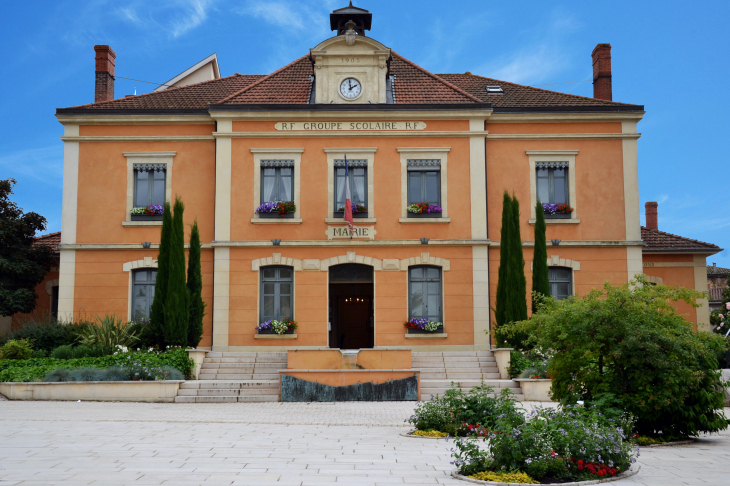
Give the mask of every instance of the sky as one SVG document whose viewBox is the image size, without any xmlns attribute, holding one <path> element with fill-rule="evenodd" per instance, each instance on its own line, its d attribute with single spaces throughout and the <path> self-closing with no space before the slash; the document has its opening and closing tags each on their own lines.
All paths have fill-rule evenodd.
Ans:
<svg viewBox="0 0 730 486">
<path fill-rule="evenodd" d="M 724 180 L 728 163 L 727 145 L 730 63 L 726 63 L 730 1 L 688 3 L 684 1 L 508 1 L 356 0 L 355 5 L 373 12 L 373 29 L 367 34 L 432 72 L 465 72 L 592 97 L 592 82 L 578 82 L 592 79 L 591 52 L 597 43 L 612 43 L 613 100 L 644 105 L 647 113 L 638 126 L 640 197 L 642 221 L 645 201 L 659 201 L 659 230 L 720 245 L 728 249 L 707 259 L 730 269 L 730 193 Z M 116 75 L 161 84 L 216 51 L 222 74 L 267 74 L 307 53 L 309 49 L 330 36 L 328 14 L 348 1 L 262 0 L 96 1 L 60 0 L 0 1 L 0 131 L 0 179 L 13 178 L 18 181 L 13 198 L 25 211 L 36 211 L 48 219 L 48 232 L 61 230 L 63 153 L 62 128 L 54 116 L 55 109 L 94 101 L 94 44 L 109 44 L 116 51 Z M 115 95 L 151 92 L 157 85 L 116 78 Z"/>
</svg>

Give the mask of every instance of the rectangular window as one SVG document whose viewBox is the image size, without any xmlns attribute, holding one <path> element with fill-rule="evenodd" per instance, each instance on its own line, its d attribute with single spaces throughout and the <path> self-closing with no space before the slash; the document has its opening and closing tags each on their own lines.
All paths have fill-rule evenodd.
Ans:
<svg viewBox="0 0 730 486">
<path fill-rule="evenodd" d="M 157 269 L 141 269 L 134 270 L 132 276 L 133 280 L 132 299 L 132 320 L 137 321 L 144 319 L 149 319 L 151 306 L 155 295 L 155 282 L 157 273 Z"/>
<path fill-rule="evenodd" d="M 146 207 L 150 205 L 163 205 L 166 197 L 165 191 L 166 183 L 166 169 L 165 164 L 135 164 L 134 169 L 134 207 Z"/>
<path fill-rule="evenodd" d="M 552 296 L 559 300 L 565 299 L 572 294 L 572 271 L 570 268 L 562 267 L 549 267 L 549 274 L 550 292 Z"/>
<path fill-rule="evenodd" d="M 409 268 L 409 311 L 410 317 L 421 318 L 425 318 L 431 321 L 442 322 L 442 302 L 441 300 L 442 272 L 440 267 L 428 266 L 413 266 Z"/>
<path fill-rule="evenodd" d="M 276 201 L 286 202 L 294 200 L 294 161 L 271 161 L 265 160 L 261 162 L 261 203 Z"/>
<path fill-rule="evenodd" d="M 541 203 L 558 204 L 569 204 L 569 196 L 568 162 L 536 163 L 537 196 Z"/>
<path fill-rule="evenodd" d="M 286 266 L 268 266 L 260 269 L 261 286 L 260 287 L 260 322 L 264 322 L 270 319 L 280 320 L 286 318 L 293 318 L 293 268 Z"/>
<path fill-rule="evenodd" d="M 358 204 L 367 207 L 368 203 L 367 197 L 368 191 L 367 166 L 367 161 L 363 160 L 348 161 L 348 167 L 350 179 L 350 185 L 351 201 L 353 206 Z M 345 204 L 345 174 L 344 161 L 335 160 L 335 170 L 334 191 L 335 193 L 333 210 L 336 212 L 343 211 Z"/>
<path fill-rule="evenodd" d="M 441 205 L 441 181 L 440 160 L 425 159 L 418 159 L 412 160 L 408 160 L 407 204 L 426 202 L 432 205 Z"/>
</svg>

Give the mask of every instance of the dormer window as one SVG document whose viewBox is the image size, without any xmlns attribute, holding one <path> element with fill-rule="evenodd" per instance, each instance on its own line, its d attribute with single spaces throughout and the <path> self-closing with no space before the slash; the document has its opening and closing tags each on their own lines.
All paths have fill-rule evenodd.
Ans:
<svg viewBox="0 0 730 486">
<path fill-rule="evenodd" d="M 488 94 L 504 94 L 504 92 L 501 86 L 488 86 L 487 85 L 486 90 Z"/>
</svg>

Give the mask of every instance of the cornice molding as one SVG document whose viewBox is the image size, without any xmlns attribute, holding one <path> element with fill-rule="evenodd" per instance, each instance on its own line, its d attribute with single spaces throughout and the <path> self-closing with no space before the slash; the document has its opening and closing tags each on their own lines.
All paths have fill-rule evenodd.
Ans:
<svg viewBox="0 0 730 486">
<path fill-rule="evenodd" d="M 489 140 L 554 140 L 577 139 L 616 139 L 625 140 L 623 139 L 635 140 L 641 137 L 640 133 L 559 133 L 555 134 L 487 134 L 486 138 Z"/>
<path fill-rule="evenodd" d="M 60 139 L 65 142 L 193 142 L 208 141 L 212 142 L 216 139 L 211 135 L 171 135 L 169 136 L 61 136 Z"/>
<path fill-rule="evenodd" d="M 250 148 L 250 152 L 255 153 L 273 154 L 292 153 L 303 153 L 305 149 L 303 148 Z"/>
</svg>

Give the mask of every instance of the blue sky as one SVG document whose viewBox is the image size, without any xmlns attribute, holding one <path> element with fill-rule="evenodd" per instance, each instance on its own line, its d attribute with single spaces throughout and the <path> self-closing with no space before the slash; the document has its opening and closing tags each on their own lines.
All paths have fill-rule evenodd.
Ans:
<svg viewBox="0 0 730 486">
<path fill-rule="evenodd" d="M 687 1 L 544 2 L 514 2 L 399 0 L 358 0 L 354 4 L 374 12 L 371 36 L 434 73 L 464 71 L 534 86 L 592 79 L 590 52 L 599 41 L 612 43 L 613 100 L 646 105 L 647 114 L 639 126 L 640 205 L 653 199 L 659 202 L 659 229 L 729 248 L 707 260 L 730 268 L 730 198 L 725 181 L 728 156 L 724 151 L 729 128 L 727 83 L 730 68 L 725 59 L 730 2 L 699 2 L 688 8 Z M 306 53 L 308 49 L 329 36 L 328 12 L 345 5 L 347 0 L 313 2 L 284 0 L 74 1 L 0 2 L 0 62 L 4 69 L 0 81 L 0 124 L 0 178 L 17 178 L 15 199 L 24 210 L 38 212 L 48 218 L 48 231 L 60 231 L 63 148 L 59 137 L 63 130 L 54 117 L 54 109 L 93 101 L 94 69 L 94 44 L 110 44 L 117 54 L 116 75 L 162 83 L 212 53 L 217 51 L 222 73 L 266 74 Z M 116 79 L 116 96 L 152 91 L 155 85 Z M 592 97 L 591 82 L 545 86 L 545 88 Z"/>
</svg>

